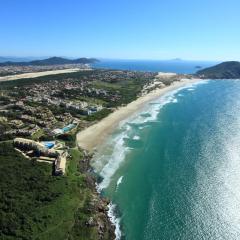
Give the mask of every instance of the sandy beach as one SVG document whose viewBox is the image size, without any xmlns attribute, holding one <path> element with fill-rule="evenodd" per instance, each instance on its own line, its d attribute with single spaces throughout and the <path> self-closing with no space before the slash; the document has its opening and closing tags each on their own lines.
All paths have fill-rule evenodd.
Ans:
<svg viewBox="0 0 240 240">
<path fill-rule="evenodd" d="M 82 131 L 77 134 L 77 142 L 78 146 L 89 151 L 93 151 L 100 144 L 104 141 L 109 134 L 111 134 L 121 121 L 132 115 L 132 114 L 141 109 L 146 103 L 155 99 L 167 93 L 167 92 L 175 90 L 188 84 L 193 83 L 200 81 L 200 79 L 183 79 L 180 81 L 174 82 L 169 86 L 162 88 L 154 90 L 146 95 L 141 97 L 125 106 L 118 109 L 105 118 L 99 122 L 89 127 Z"/>
<path fill-rule="evenodd" d="M 32 73 L 28 73 L 12 75 L 1 77 L 0 78 L 0 82 L 7 81 L 22 79 L 27 78 L 35 78 L 43 76 L 52 75 L 60 74 L 65 73 L 70 73 L 80 71 L 90 70 L 89 69 L 85 69 L 73 68 L 71 69 L 56 70 L 50 71 L 36 72 Z"/>
</svg>

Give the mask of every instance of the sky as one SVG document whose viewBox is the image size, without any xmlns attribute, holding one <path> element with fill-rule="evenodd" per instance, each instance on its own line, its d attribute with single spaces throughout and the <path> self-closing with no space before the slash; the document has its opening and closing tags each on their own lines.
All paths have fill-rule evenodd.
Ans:
<svg viewBox="0 0 240 240">
<path fill-rule="evenodd" d="M 176 58 L 200 60 L 240 60 L 240 16 L 239 12 L 240 6 L 240 0 L 111 0 L 0 0 L 0 56 L 54 56 L 77 57 L 89 57 L 123 59 L 171 59 Z"/>
</svg>

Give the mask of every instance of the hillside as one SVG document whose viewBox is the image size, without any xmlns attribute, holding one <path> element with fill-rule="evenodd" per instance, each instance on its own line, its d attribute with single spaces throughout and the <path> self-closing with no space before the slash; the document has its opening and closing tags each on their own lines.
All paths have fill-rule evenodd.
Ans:
<svg viewBox="0 0 240 240">
<path fill-rule="evenodd" d="M 230 61 L 228 62 L 224 62 L 215 66 L 201 70 L 197 72 L 197 75 L 203 77 L 201 78 L 219 79 L 235 79 L 240 78 L 240 62 L 234 61 Z"/>
<path fill-rule="evenodd" d="M 58 57 L 52 57 L 50 58 L 49 58 L 41 60 L 37 60 L 25 62 L 17 62 L 9 61 L 0 63 L 0 66 L 44 66 L 53 65 L 72 64 L 89 64 L 94 63 L 100 61 L 94 58 L 82 58 L 74 59 L 74 60 Z"/>
<path fill-rule="evenodd" d="M 42 163 L 24 158 L 20 153 L 15 150 L 10 142 L 0 142 L 0 172 L 1 176 L 0 181 L 0 239 L 13 240 L 21 239 L 30 240 L 34 239 L 69 240 L 90 240 L 101 239 L 105 240 L 114 239 L 114 227 L 110 224 L 106 214 L 107 202 L 99 197 L 95 189 L 94 180 L 87 173 L 88 163 L 84 159 L 84 155 L 76 149 L 70 149 L 71 159 L 68 164 L 68 171 L 66 176 L 52 176 L 52 167 L 50 164 Z M 86 164 L 86 170 L 81 170 Z M 90 218 L 93 223 L 88 224 Z M 101 225 L 101 234 L 98 226 Z"/>
</svg>

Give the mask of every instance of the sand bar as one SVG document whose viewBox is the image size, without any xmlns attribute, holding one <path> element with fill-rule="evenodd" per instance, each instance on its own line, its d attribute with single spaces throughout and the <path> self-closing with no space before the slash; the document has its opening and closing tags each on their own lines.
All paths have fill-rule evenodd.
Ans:
<svg viewBox="0 0 240 240">
<path fill-rule="evenodd" d="M 185 79 L 174 83 L 169 86 L 159 89 L 154 90 L 146 95 L 141 97 L 125 106 L 118 109 L 105 118 L 99 122 L 81 131 L 77 135 L 77 142 L 78 146 L 89 151 L 93 151 L 99 145 L 104 142 L 104 141 L 109 134 L 111 134 L 121 121 L 127 118 L 133 114 L 137 111 L 141 110 L 141 109 L 146 103 L 159 97 L 170 91 L 183 87 L 188 84 L 193 83 L 200 81 L 200 79 Z"/>
<path fill-rule="evenodd" d="M 70 69 L 66 69 L 58 70 L 46 71 L 30 73 L 19 74 L 6 76 L 0 77 L 0 82 L 7 81 L 22 79 L 27 78 L 34 78 L 43 76 L 52 75 L 60 74 L 65 73 L 70 73 L 74 72 L 83 71 L 92 70 L 90 69 L 83 69 L 77 68 L 74 68 Z"/>
</svg>

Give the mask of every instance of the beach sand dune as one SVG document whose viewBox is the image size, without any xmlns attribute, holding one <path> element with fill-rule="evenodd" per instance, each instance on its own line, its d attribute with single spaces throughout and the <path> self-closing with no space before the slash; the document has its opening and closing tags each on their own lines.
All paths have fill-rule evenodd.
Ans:
<svg viewBox="0 0 240 240">
<path fill-rule="evenodd" d="M 99 122 L 81 131 L 77 135 L 77 143 L 79 147 L 87 150 L 92 151 L 105 140 L 108 135 L 111 134 L 121 121 L 132 115 L 134 113 L 142 108 L 146 103 L 159 97 L 170 91 L 177 89 L 186 85 L 190 83 L 196 82 L 201 80 L 199 79 L 184 79 L 180 81 L 174 82 L 169 86 L 162 88 L 154 90 L 146 95 L 141 97 L 125 106 L 118 109 L 105 118 Z"/>
</svg>

